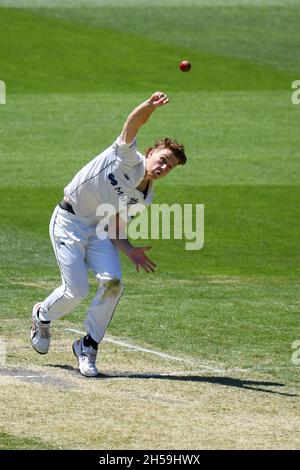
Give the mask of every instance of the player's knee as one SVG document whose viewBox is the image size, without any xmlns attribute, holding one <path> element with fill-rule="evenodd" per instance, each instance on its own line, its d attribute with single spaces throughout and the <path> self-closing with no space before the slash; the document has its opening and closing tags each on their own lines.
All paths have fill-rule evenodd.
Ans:
<svg viewBox="0 0 300 470">
<path fill-rule="evenodd" d="M 66 290 L 66 294 L 73 302 L 77 303 L 86 298 L 89 292 L 89 285 L 87 284 L 82 284 L 80 285 L 75 285 L 70 287 Z"/>
<path fill-rule="evenodd" d="M 120 293 L 123 289 L 123 285 L 121 279 L 118 277 L 107 277 L 101 279 L 101 285 L 104 289 L 104 295 L 115 296 L 119 295 Z"/>
</svg>

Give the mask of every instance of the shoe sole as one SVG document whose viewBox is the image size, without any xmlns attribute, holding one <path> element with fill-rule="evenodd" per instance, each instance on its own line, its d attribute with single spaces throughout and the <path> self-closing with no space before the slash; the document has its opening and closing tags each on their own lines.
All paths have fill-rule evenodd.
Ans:
<svg viewBox="0 0 300 470">
<path fill-rule="evenodd" d="M 48 352 L 49 351 L 45 352 L 41 352 L 37 350 L 34 346 L 32 342 L 31 341 L 31 345 L 34 350 L 39 354 L 42 355 L 46 355 Z"/>
<path fill-rule="evenodd" d="M 29 333 L 30 339 L 30 343 L 33 349 L 38 353 L 42 355 L 44 355 L 48 353 L 49 349 L 45 352 L 42 352 L 36 349 L 32 341 L 31 334 L 31 327 Z"/>
</svg>

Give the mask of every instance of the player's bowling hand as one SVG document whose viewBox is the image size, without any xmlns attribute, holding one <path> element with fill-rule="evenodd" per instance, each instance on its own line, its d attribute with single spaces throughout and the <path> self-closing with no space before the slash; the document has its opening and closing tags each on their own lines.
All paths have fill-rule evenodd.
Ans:
<svg viewBox="0 0 300 470">
<path fill-rule="evenodd" d="M 166 104 L 169 102 L 169 98 L 163 92 L 157 91 L 149 98 L 148 102 L 152 104 L 152 105 L 156 107 L 165 105 Z"/>
</svg>

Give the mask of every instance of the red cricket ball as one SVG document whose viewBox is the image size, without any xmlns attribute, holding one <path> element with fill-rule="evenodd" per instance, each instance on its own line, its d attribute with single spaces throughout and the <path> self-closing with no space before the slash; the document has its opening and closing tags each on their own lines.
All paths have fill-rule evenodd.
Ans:
<svg viewBox="0 0 300 470">
<path fill-rule="evenodd" d="M 191 63 L 187 60 L 183 60 L 179 65 L 179 67 L 182 72 L 186 72 L 190 71 L 191 67 Z"/>
</svg>

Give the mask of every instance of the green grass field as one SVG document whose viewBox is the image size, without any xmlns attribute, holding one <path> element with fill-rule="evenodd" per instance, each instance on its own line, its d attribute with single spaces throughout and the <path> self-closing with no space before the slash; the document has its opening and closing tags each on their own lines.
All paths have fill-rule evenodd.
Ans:
<svg viewBox="0 0 300 470">
<path fill-rule="evenodd" d="M 272 448 L 296 448 L 297 438 L 291 438 L 299 390 L 299 366 L 292 363 L 292 343 L 299 338 L 299 292 L 300 174 L 299 145 L 300 106 L 291 104 L 291 83 L 300 77 L 299 34 L 300 2 L 271 0 L 157 1 L 132 0 L 47 2 L 48 8 L 39 0 L 0 1 L 0 80 L 5 81 L 7 90 L 6 105 L 0 105 L 1 206 L 0 338 L 7 346 L 6 368 L 22 366 L 42 369 L 53 362 L 58 369 L 51 369 L 65 380 L 83 387 L 87 398 L 89 385 L 78 379 L 68 378 L 68 370 L 59 371 L 60 366 L 76 363 L 69 353 L 72 338 L 60 330 L 64 325 L 81 330 L 88 299 L 53 329 L 53 351 L 45 358 L 36 357 L 27 341 L 32 304 L 46 297 L 59 282 L 60 278 L 48 234 L 48 225 L 53 209 L 62 196 L 63 189 L 78 169 L 115 140 L 130 110 L 154 91 L 162 89 L 170 96 L 170 104 L 156 113 L 139 133 L 139 146 L 142 151 L 157 138 L 169 135 L 185 143 L 189 163 L 156 185 L 156 203 L 201 203 L 205 205 L 205 247 L 199 251 L 184 251 L 184 241 L 153 241 L 151 255 L 159 267 L 154 275 L 136 274 L 132 265 L 123 257 L 125 292 L 108 331 L 109 335 L 200 364 L 226 370 L 232 379 L 280 384 L 284 393 L 260 398 L 258 391 L 246 392 L 227 382 L 220 393 L 216 391 L 219 381 L 208 380 L 209 388 L 200 381 L 176 384 L 173 397 L 166 380 L 138 380 L 136 386 L 142 397 L 167 394 L 178 413 L 178 423 L 189 433 L 188 421 L 193 414 L 199 425 L 188 442 L 166 432 L 174 419 L 170 409 L 164 421 L 156 408 L 147 411 L 156 427 L 147 439 L 137 424 L 151 401 L 141 401 L 141 408 L 130 407 L 131 417 L 125 415 L 128 388 L 133 394 L 134 380 L 122 381 L 115 399 L 124 420 L 124 427 L 119 422 L 117 436 L 105 440 L 103 426 L 115 427 L 113 411 L 108 420 L 101 419 L 103 435 L 93 435 L 78 444 L 65 428 L 57 429 L 62 438 L 37 432 L 32 424 L 38 408 L 24 416 L 20 397 L 28 392 L 27 405 L 31 408 L 29 385 L 2 377 L 6 390 L 1 406 L 11 407 L 11 399 L 21 403 L 0 420 L 0 448 L 126 448 L 174 448 L 182 442 L 183 448 Z M 135 360 L 124 358 L 118 348 L 110 356 L 104 346 L 103 371 L 172 373 L 179 370 L 191 374 L 184 366 L 154 362 L 144 355 Z M 109 392 L 115 393 L 119 382 L 114 379 L 103 384 L 90 382 L 91 393 L 101 411 L 101 399 L 111 411 Z M 251 434 L 244 442 L 228 425 L 227 418 Z M 186 58 L 192 61 L 192 71 L 186 75 L 178 70 L 178 63 Z M 213 419 L 217 419 L 223 434 L 217 436 L 212 427 Z M 191 398 L 191 408 L 180 407 L 182 397 Z M 200 418 L 203 401 L 206 414 L 204 422 Z M 274 419 L 273 434 L 265 431 Z M 49 388 L 44 393 L 52 404 Z M 230 402 L 235 392 L 235 408 Z M 246 416 L 248 399 L 252 404 Z M 291 422 L 291 435 L 285 436 Z M 76 413 L 73 409 L 71 415 L 76 422 Z M 56 390 L 58 402 L 63 397 Z"/>
</svg>

